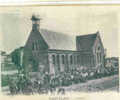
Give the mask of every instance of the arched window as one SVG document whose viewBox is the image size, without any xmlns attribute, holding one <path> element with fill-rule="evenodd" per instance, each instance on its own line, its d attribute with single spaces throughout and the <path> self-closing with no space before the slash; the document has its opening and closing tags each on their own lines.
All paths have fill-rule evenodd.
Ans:
<svg viewBox="0 0 120 100">
<path fill-rule="evenodd" d="M 57 62 L 59 72 L 60 70 L 60 65 L 59 67 L 60 63 L 59 55 L 57 55 Z"/>
<path fill-rule="evenodd" d="M 65 64 L 65 58 L 63 54 L 62 57 L 62 64 Z"/>
<path fill-rule="evenodd" d="M 55 55 L 52 55 L 52 59 L 54 65 L 55 63 Z"/>
<path fill-rule="evenodd" d="M 36 40 L 35 45 L 37 51 L 38 49 L 37 45 L 38 46 L 37 41 Z"/>
<path fill-rule="evenodd" d="M 37 41 L 36 41 L 32 43 L 32 50 L 38 50 L 38 45 Z"/>
<path fill-rule="evenodd" d="M 79 55 L 77 55 L 77 64 L 79 64 Z"/>
<path fill-rule="evenodd" d="M 38 40 L 37 43 L 37 48 L 39 51 L 40 47 L 40 40 Z"/>
<path fill-rule="evenodd" d="M 76 55 L 74 55 L 74 64 L 76 64 Z"/>
<path fill-rule="evenodd" d="M 70 59 L 70 64 L 73 64 L 73 58 L 71 54 Z"/>
<path fill-rule="evenodd" d="M 32 50 L 34 50 L 34 41 L 32 44 Z"/>
<path fill-rule="evenodd" d="M 77 54 L 75 57 L 76 58 L 75 61 L 77 65 Z"/>
<path fill-rule="evenodd" d="M 57 63 L 59 66 L 59 55 L 57 55 Z"/>
<path fill-rule="evenodd" d="M 100 63 L 102 60 L 102 55 L 100 51 Z"/>
<path fill-rule="evenodd" d="M 97 53 L 97 60 L 99 64 L 99 53 Z"/>
<path fill-rule="evenodd" d="M 68 64 L 68 55 L 64 56 L 67 58 L 65 58 L 66 60 L 66 64 Z"/>
<path fill-rule="evenodd" d="M 36 40 L 36 50 L 38 50 L 38 44 Z"/>
</svg>

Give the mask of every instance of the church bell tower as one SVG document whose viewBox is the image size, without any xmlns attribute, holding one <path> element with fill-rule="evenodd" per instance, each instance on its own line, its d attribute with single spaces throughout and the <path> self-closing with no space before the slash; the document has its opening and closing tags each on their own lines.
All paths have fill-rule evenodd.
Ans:
<svg viewBox="0 0 120 100">
<path fill-rule="evenodd" d="M 32 23 L 32 30 L 38 30 L 39 32 L 40 26 L 40 21 L 41 19 L 35 15 L 32 15 L 32 19 L 31 17 Z"/>
</svg>

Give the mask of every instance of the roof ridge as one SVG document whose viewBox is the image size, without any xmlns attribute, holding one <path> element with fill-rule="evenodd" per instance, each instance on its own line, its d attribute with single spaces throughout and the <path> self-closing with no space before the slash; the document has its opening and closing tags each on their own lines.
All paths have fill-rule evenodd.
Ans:
<svg viewBox="0 0 120 100">
<path fill-rule="evenodd" d="M 88 36 L 97 35 L 97 31 L 96 33 L 88 34 L 82 35 L 78 35 L 75 37 L 81 37 Z"/>
<path fill-rule="evenodd" d="M 47 31 L 52 32 L 56 34 L 63 35 L 70 37 L 76 36 L 75 37 L 77 36 L 73 34 L 71 35 L 68 33 L 60 32 L 48 29 L 42 28 L 41 27 L 40 32 L 41 34 L 42 30 L 45 31 L 43 30 Z"/>
<path fill-rule="evenodd" d="M 66 34 L 65 33 L 52 30 L 43 28 L 42 29 L 41 27 L 40 32 L 43 30 L 49 31 L 52 32 L 59 34 L 61 34 L 68 35 Z"/>
</svg>

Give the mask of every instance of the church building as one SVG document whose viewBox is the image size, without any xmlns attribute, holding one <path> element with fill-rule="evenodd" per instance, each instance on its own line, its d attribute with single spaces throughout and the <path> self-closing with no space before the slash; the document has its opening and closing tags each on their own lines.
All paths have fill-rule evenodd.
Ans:
<svg viewBox="0 0 120 100">
<path fill-rule="evenodd" d="M 43 73 L 47 72 L 50 74 L 58 74 L 56 73 L 67 71 L 74 68 L 78 68 L 80 69 L 84 67 L 87 68 L 96 69 L 103 68 L 104 66 L 104 56 L 105 58 L 104 48 L 100 37 L 100 33 L 98 32 L 91 34 L 87 35 L 83 35 L 77 36 L 75 38 L 71 36 L 63 34 L 63 33 L 54 32 L 49 30 L 44 29 L 40 29 L 40 18 L 37 17 L 33 15 L 31 19 L 32 21 L 32 29 L 29 36 L 24 48 L 23 64 L 26 72 L 39 72 Z"/>
</svg>

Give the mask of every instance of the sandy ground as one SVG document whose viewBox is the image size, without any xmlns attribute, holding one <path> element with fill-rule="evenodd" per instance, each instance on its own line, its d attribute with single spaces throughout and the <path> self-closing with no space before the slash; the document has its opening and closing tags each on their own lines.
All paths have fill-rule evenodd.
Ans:
<svg viewBox="0 0 120 100">
<path fill-rule="evenodd" d="M 90 80 L 85 83 L 81 83 L 69 86 L 70 87 L 64 87 L 66 91 L 70 91 L 83 92 L 91 92 L 89 91 L 93 92 L 106 91 L 118 91 L 119 89 L 119 76 L 117 75 L 113 75 L 115 76 L 111 76 L 99 79 L 91 80 Z"/>
</svg>

